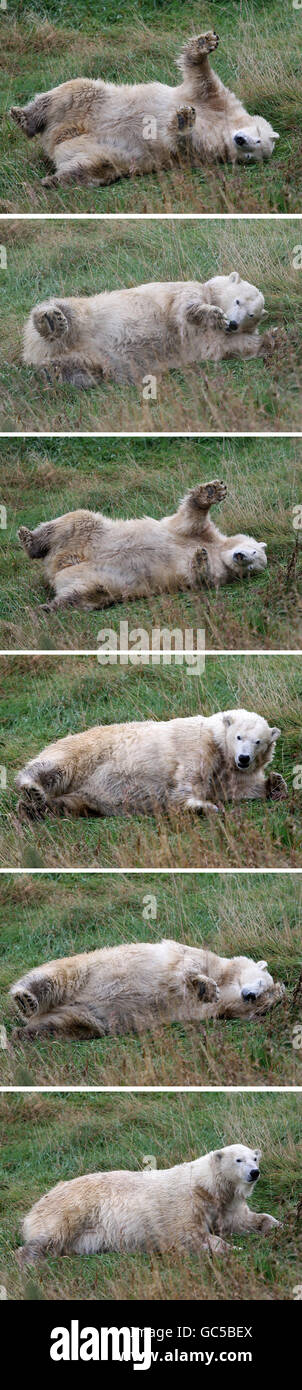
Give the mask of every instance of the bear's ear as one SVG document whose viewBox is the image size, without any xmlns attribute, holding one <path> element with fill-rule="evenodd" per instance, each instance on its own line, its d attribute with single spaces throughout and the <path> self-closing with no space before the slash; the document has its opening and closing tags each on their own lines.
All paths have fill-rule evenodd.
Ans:
<svg viewBox="0 0 302 1390">
<path fill-rule="evenodd" d="M 223 714 L 222 719 L 222 721 L 225 726 L 225 727 L 229 727 L 233 722 L 233 720 L 232 716 L 227 714 Z"/>
<path fill-rule="evenodd" d="M 215 1151 L 215 1156 L 214 1154 L 215 1160 L 216 1162 L 216 1159 L 219 1163 L 222 1159 L 223 1155 L 222 1151 Z"/>
<path fill-rule="evenodd" d="M 268 965 L 266 961 L 262 960 L 261 960 L 257 962 L 257 966 L 260 968 L 264 969 L 268 969 Z"/>
<path fill-rule="evenodd" d="M 274 727 L 270 729 L 271 740 L 276 740 L 281 734 L 281 730 L 276 727 Z"/>
<path fill-rule="evenodd" d="M 267 549 L 267 543 L 263 542 L 260 542 L 259 544 L 263 549 Z"/>
<path fill-rule="evenodd" d="M 280 134 L 274 131 L 272 133 L 273 137 L 275 140 L 279 140 L 280 136 Z"/>
<path fill-rule="evenodd" d="M 240 279 L 239 273 L 236 271 L 232 271 L 234 272 L 230 273 L 229 278 L 230 283 L 238 283 Z"/>
</svg>

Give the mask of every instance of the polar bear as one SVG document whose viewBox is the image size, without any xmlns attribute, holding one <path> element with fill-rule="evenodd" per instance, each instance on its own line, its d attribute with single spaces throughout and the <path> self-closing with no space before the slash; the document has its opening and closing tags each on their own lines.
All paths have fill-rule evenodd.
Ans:
<svg viewBox="0 0 302 1390">
<path fill-rule="evenodd" d="M 158 520 L 148 517 L 132 520 L 112 520 L 100 512 L 78 510 L 41 524 L 32 531 L 23 526 L 18 531 L 19 538 L 30 558 L 44 560 L 45 579 L 55 592 L 55 598 L 42 607 L 48 611 L 72 605 L 87 609 L 106 607 L 114 602 L 179 589 L 199 589 L 202 584 L 217 585 L 262 572 L 267 564 L 266 543 L 242 534 L 226 537 L 213 523 L 209 514 L 211 506 L 226 497 L 227 489 L 224 481 L 214 480 L 190 489 L 173 514 Z"/>
<path fill-rule="evenodd" d="M 255 962 L 247 957 L 223 958 L 207 950 L 164 939 L 160 942 L 125 944 L 110 948 L 104 948 L 52 961 L 32 969 L 12 985 L 10 992 L 14 1002 L 27 1023 L 18 1036 L 32 1039 L 40 1035 L 87 1038 L 131 1031 L 140 1032 L 176 1021 L 203 1023 L 208 1018 L 237 1018 L 250 1019 L 264 1013 L 283 998 L 284 988 L 279 982 L 275 985 L 265 960 Z"/>
<path fill-rule="evenodd" d="M 74 181 L 92 185 L 112 183 L 121 176 L 146 173 L 168 166 L 183 148 L 199 163 L 221 159 L 230 161 L 259 160 L 272 154 L 279 135 L 262 116 L 250 116 L 236 96 L 225 87 L 210 65 L 208 55 L 218 47 L 218 35 L 212 31 L 190 39 L 177 62 L 184 80 L 175 88 L 158 82 L 119 86 L 96 79 L 74 79 L 37 96 L 24 107 L 12 106 L 10 114 L 29 138 L 41 133 L 43 149 L 55 166 L 55 173 L 43 179 L 44 185 L 68 184 Z"/>
<path fill-rule="evenodd" d="M 46 747 L 17 774 L 16 783 L 22 794 L 18 807 L 19 816 L 43 817 L 46 811 L 75 815 L 156 814 L 173 809 L 210 812 L 220 810 L 213 798 L 221 802 L 271 798 L 280 799 L 287 795 L 287 786 L 282 776 L 272 771 L 265 778 L 265 770 L 272 760 L 280 729 L 271 726 L 257 713 L 238 708 L 204 717 L 200 715 L 163 721 L 152 720 L 94 727 L 83 732 L 65 737 Z"/>
<path fill-rule="evenodd" d="M 23 356 L 24 363 L 38 367 L 52 379 L 81 387 L 93 387 L 109 377 L 118 382 L 143 382 L 147 373 L 159 376 L 166 371 L 210 359 L 216 362 L 234 356 L 248 358 L 266 354 L 274 345 L 275 329 L 260 335 L 257 327 L 265 312 L 263 294 L 257 287 L 241 278 L 236 270 L 227 275 L 217 275 L 203 283 L 196 281 L 151 282 L 130 288 L 83 297 L 54 298 L 33 308 L 25 326 Z"/>
<path fill-rule="evenodd" d="M 35 1203 L 23 1221 L 22 1233 L 26 1243 L 16 1253 L 20 1265 L 38 1260 L 47 1255 L 90 1254 L 111 1250 L 132 1252 L 138 1250 L 154 1251 L 185 1250 L 199 1254 L 205 1248 L 213 1254 L 222 1252 L 229 1247 L 224 1236 L 252 1231 L 266 1235 L 281 1224 L 275 1217 L 249 1209 L 248 1200 L 260 1175 L 261 1150 L 238 1143 L 211 1152 L 190 1162 L 182 1163 L 171 1168 L 134 1171 L 93 1172 L 58 1184 Z"/>
</svg>

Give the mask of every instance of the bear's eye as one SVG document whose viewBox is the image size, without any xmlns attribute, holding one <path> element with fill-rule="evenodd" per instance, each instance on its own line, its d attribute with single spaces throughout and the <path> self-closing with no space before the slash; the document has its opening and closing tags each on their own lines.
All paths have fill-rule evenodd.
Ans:
<svg viewBox="0 0 302 1390">
<path fill-rule="evenodd" d="M 240 304 L 240 300 L 238 299 L 236 299 L 235 302 L 238 307 Z"/>
<path fill-rule="evenodd" d="M 237 736 L 237 740 L 241 741 L 241 737 L 238 733 Z"/>
<path fill-rule="evenodd" d="M 260 744 L 260 739 L 256 740 L 256 746 L 259 746 Z"/>
<path fill-rule="evenodd" d="M 239 1165 L 242 1161 L 240 1158 L 237 1158 L 236 1161 Z"/>
</svg>

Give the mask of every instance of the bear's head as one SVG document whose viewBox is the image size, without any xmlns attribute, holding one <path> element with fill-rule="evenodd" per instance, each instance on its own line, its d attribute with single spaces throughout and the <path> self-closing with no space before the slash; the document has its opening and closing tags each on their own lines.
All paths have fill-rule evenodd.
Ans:
<svg viewBox="0 0 302 1390">
<path fill-rule="evenodd" d="M 263 316 L 266 312 L 264 308 L 264 296 L 257 288 L 249 282 L 242 279 L 237 271 L 233 271 L 227 276 L 215 276 L 207 282 L 207 288 L 210 293 L 211 303 L 222 309 L 226 320 L 225 328 L 228 333 L 239 331 L 246 333 L 252 333 Z"/>
<path fill-rule="evenodd" d="M 251 1149 L 241 1144 L 235 1144 L 213 1152 L 213 1159 L 218 1186 L 229 1186 L 236 1190 L 246 1193 L 248 1187 L 255 1183 L 260 1176 L 259 1163 L 262 1152 L 258 1149 Z"/>
<path fill-rule="evenodd" d="M 267 962 L 263 960 L 257 962 L 250 958 L 242 956 L 233 958 L 226 964 L 220 983 L 220 999 L 221 1007 L 220 1014 L 227 1017 L 252 1017 L 258 1004 L 259 1010 L 264 1009 L 268 994 L 272 996 L 275 992 L 275 988 L 273 978 L 268 971 Z"/>
<path fill-rule="evenodd" d="M 280 138 L 279 135 L 265 118 L 256 115 L 249 118 L 248 125 L 236 129 L 233 133 L 232 138 L 236 159 L 242 161 L 259 160 L 270 157 L 274 151 L 275 142 Z"/>
<path fill-rule="evenodd" d="M 257 541 L 253 538 L 243 534 L 239 534 L 231 538 L 232 542 L 229 548 L 226 544 L 221 553 L 221 560 L 227 571 L 226 578 L 241 579 L 253 573 L 258 573 L 264 570 L 267 566 L 266 543 Z"/>
<path fill-rule="evenodd" d="M 232 765 L 242 774 L 249 772 L 251 768 L 259 768 L 270 762 L 274 754 L 276 740 L 280 736 L 281 730 L 275 726 L 270 727 L 267 721 L 256 713 L 240 709 L 223 712 L 222 718 L 224 745 L 223 751 L 227 761 Z"/>
</svg>

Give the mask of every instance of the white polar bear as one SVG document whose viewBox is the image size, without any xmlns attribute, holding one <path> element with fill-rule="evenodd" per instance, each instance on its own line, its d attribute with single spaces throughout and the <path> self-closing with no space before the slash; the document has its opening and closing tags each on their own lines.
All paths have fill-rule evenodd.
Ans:
<svg viewBox="0 0 302 1390">
<path fill-rule="evenodd" d="M 43 749 L 16 777 L 16 783 L 23 793 L 18 808 L 20 816 L 42 817 L 48 809 L 73 815 L 155 813 L 167 810 L 218 811 L 216 801 L 268 798 L 280 799 L 287 795 L 287 786 L 280 774 L 270 773 L 265 779 L 264 770 L 272 760 L 280 730 L 270 726 L 259 714 L 240 709 L 216 713 L 206 718 L 200 715 L 194 717 L 99 726 L 59 740 Z"/>
<path fill-rule="evenodd" d="M 279 135 L 264 117 L 249 115 L 237 97 L 225 87 L 210 65 L 208 55 L 218 47 L 218 35 L 212 31 L 189 39 L 178 62 L 183 78 L 181 85 L 173 87 L 157 82 L 119 86 L 96 79 L 74 79 L 37 96 L 24 107 L 12 106 L 10 114 L 29 138 L 41 133 L 44 152 L 54 163 L 56 172 L 42 180 L 45 185 L 67 184 L 76 181 L 86 184 L 109 184 L 124 175 L 141 174 L 167 167 L 182 148 L 192 153 L 195 161 L 218 160 L 259 160 L 272 154 Z"/>
<path fill-rule="evenodd" d="M 81 509 L 40 524 L 32 531 L 22 525 L 18 533 L 21 542 L 31 559 L 43 558 L 46 581 L 55 589 L 55 598 L 42 607 L 48 611 L 72 605 L 88 609 L 105 607 L 117 601 L 185 588 L 200 589 L 203 584 L 216 585 L 262 572 L 267 566 L 266 543 L 241 533 L 228 537 L 220 532 L 210 518 L 210 506 L 226 497 L 227 488 L 223 481 L 215 480 L 189 490 L 174 514 L 157 520 L 147 516 L 132 520 L 113 520 L 102 513 Z"/>
<path fill-rule="evenodd" d="M 249 1209 L 247 1202 L 259 1177 L 260 1149 L 234 1144 L 168 1169 L 153 1169 L 136 1172 L 124 1170 L 92 1173 L 59 1183 L 36 1203 L 23 1221 L 22 1231 L 26 1244 L 16 1252 L 19 1263 L 31 1263 L 48 1254 L 53 1256 L 76 1253 L 84 1255 L 112 1250 L 121 1251 L 145 1250 L 149 1251 L 190 1250 L 198 1254 L 205 1248 L 214 1253 L 228 1248 L 223 1236 L 251 1231 L 267 1234 L 281 1223 L 272 1216 Z"/>
<path fill-rule="evenodd" d="M 276 329 L 260 335 L 257 327 L 265 312 L 263 294 L 257 287 L 242 278 L 236 270 L 227 275 L 217 275 L 205 282 L 189 281 L 151 282 L 130 288 L 83 297 L 54 298 L 33 308 L 25 326 L 23 357 L 25 363 L 36 366 L 53 379 L 80 387 L 93 387 L 109 377 L 120 383 L 127 381 L 142 383 L 147 374 L 158 376 L 173 368 L 185 368 L 190 364 L 208 360 L 218 361 L 235 356 L 247 358 L 263 355 L 274 346 Z"/>
<path fill-rule="evenodd" d="M 275 984 L 264 960 L 256 962 L 247 957 L 223 958 L 208 950 L 164 939 L 160 942 L 127 944 L 54 960 L 30 970 L 11 986 L 11 995 L 22 1015 L 28 1022 L 20 1031 L 19 1037 L 34 1038 L 38 1035 L 88 1037 L 132 1031 L 140 1032 L 176 1021 L 204 1022 L 208 1018 L 238 1018 L 249 1019 L 264 1013 L 283 998 L 284 988 L 280 983 Z"/>
</svg>

